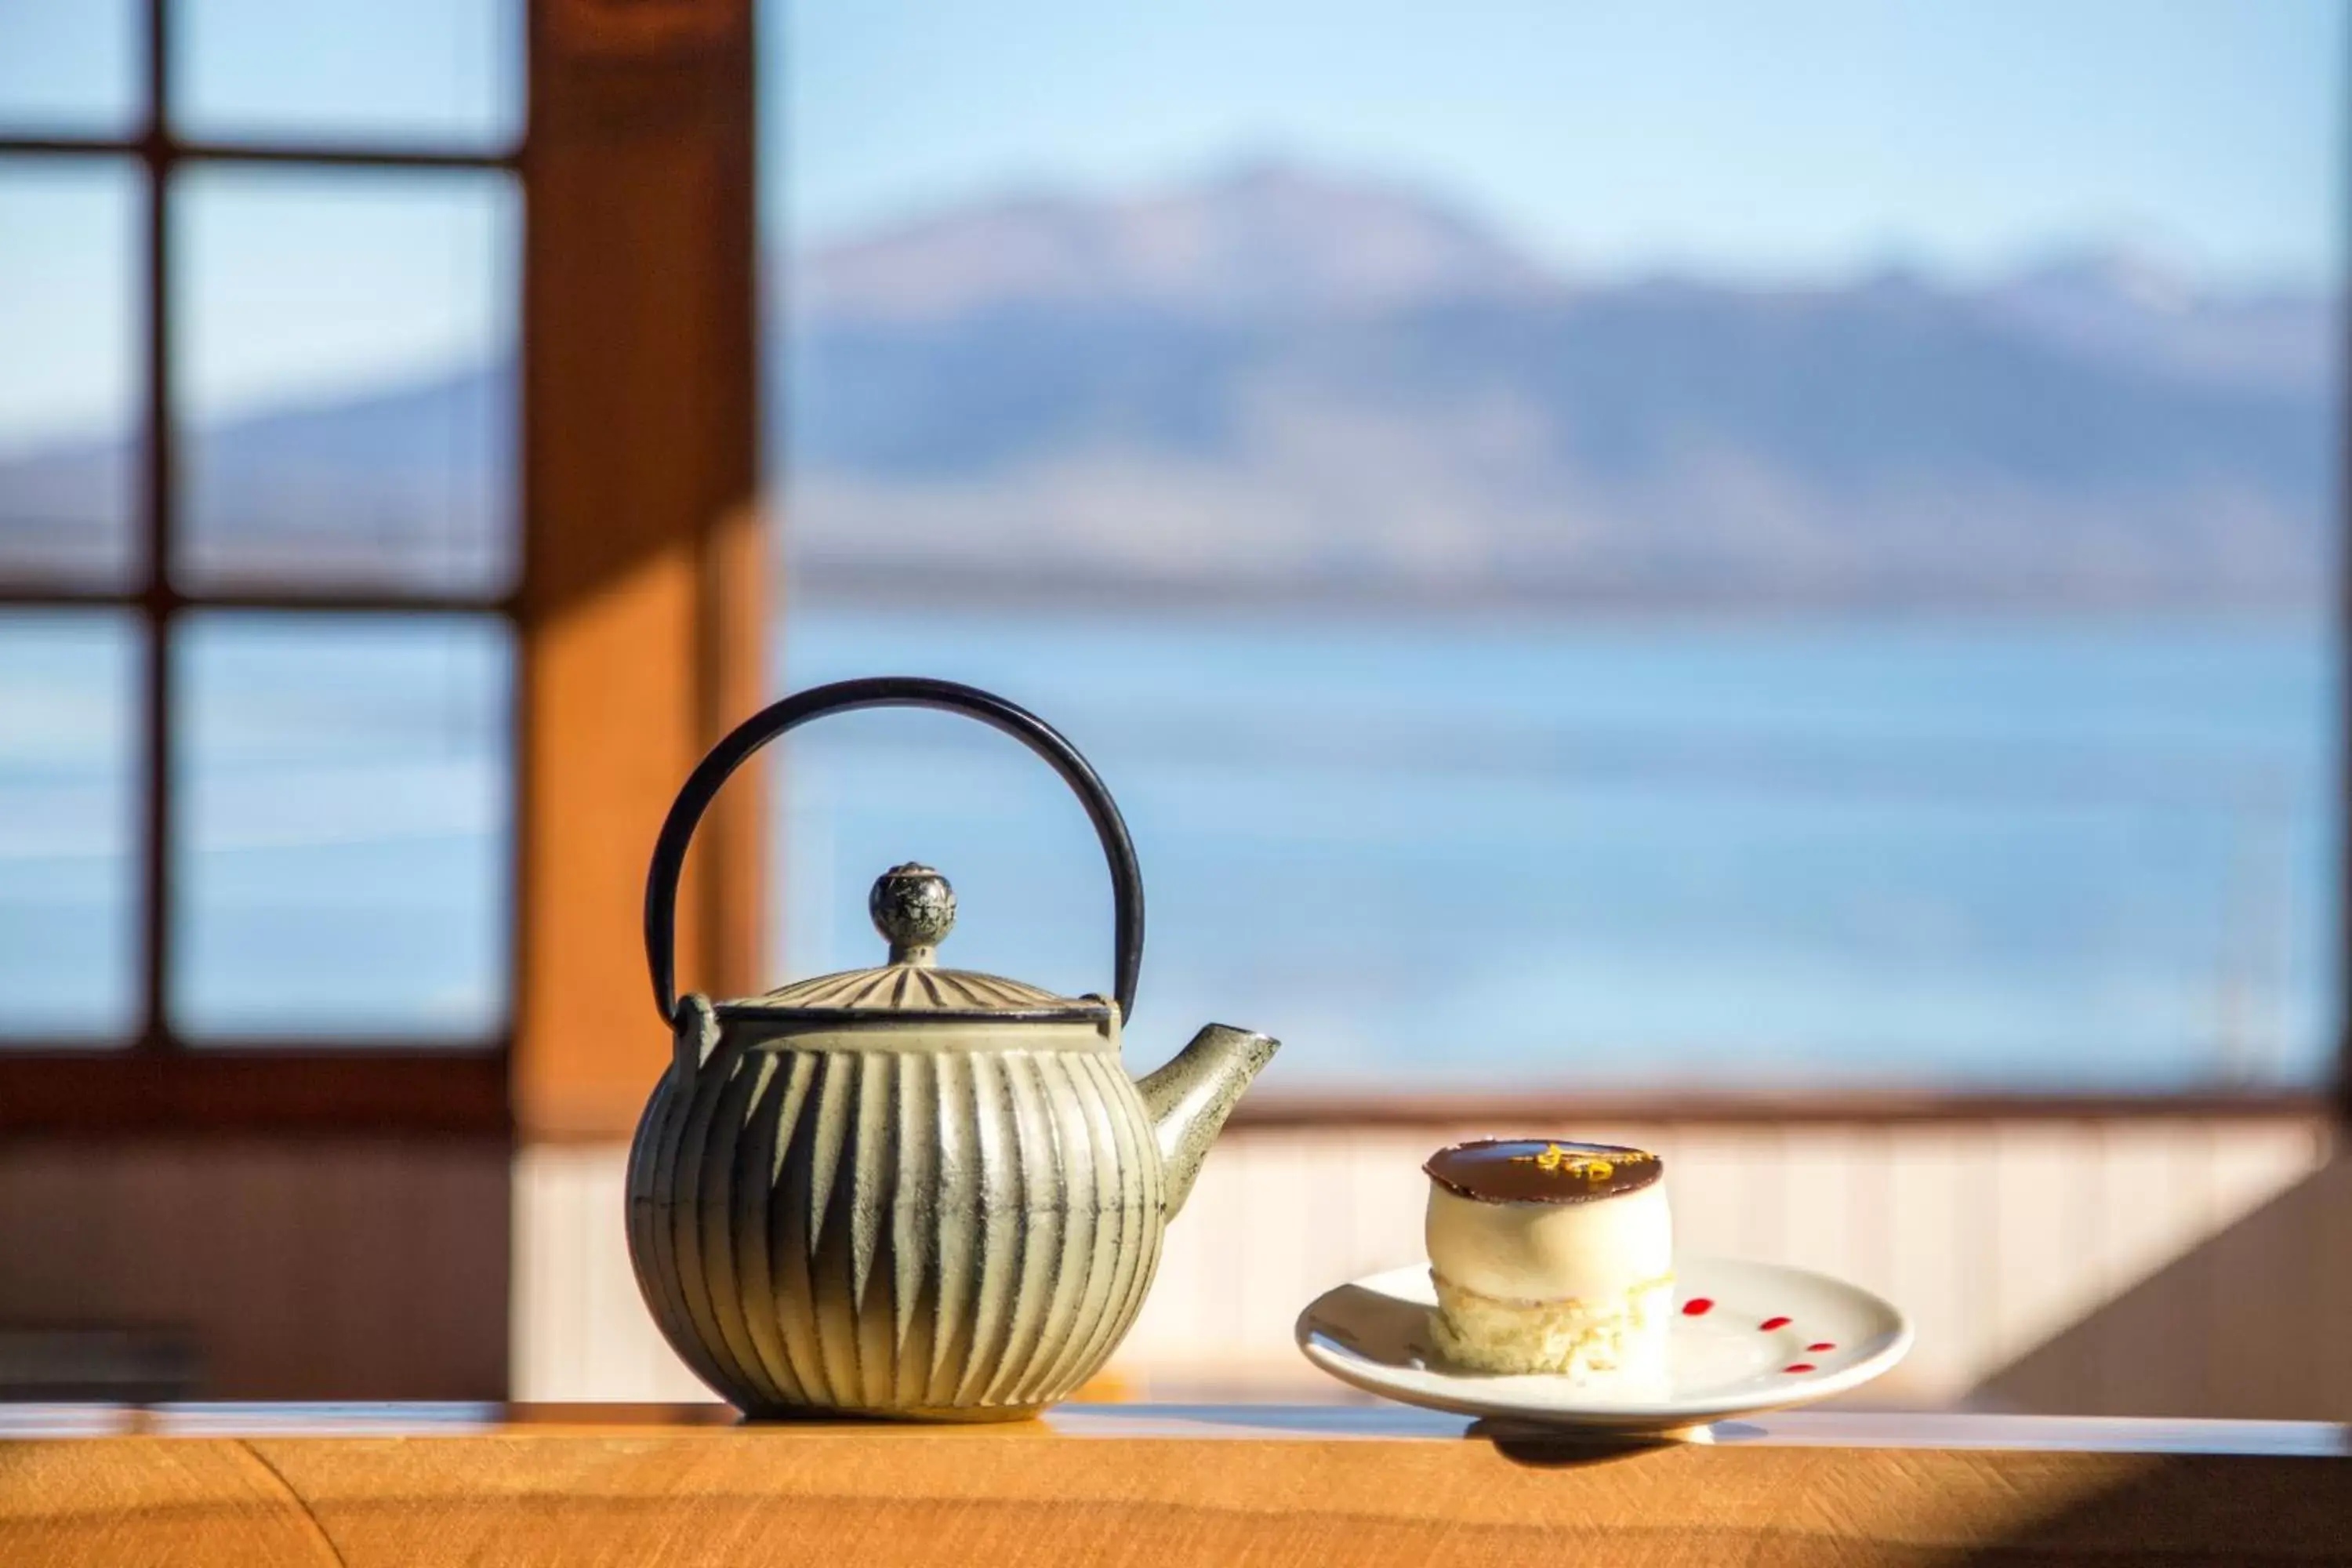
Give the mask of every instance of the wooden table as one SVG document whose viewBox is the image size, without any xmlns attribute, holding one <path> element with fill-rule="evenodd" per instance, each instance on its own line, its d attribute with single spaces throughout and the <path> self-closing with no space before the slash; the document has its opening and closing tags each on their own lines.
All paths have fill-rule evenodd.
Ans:
<svg viewBox="0 0 2352 1568">
<path fill-rule="evenodd" d="M 2346 1428 L 2325 1425 L 1797 1413 L 1718 1426 L 1713 1443 L 1601 1449 L 1395 1406 L 1071 1406 L 1032 1424 L 962 1428 L 835 1424 L 747 1426 L 720 1406 L 190 1405 L 168 1407 L 0 1406 L 0 1563 L 7 1565 L 586 1563 L 927 1564 L 1427 1563 L 1626 1567 L 1654 1563 L 2352 1563 L 2352 1447 Z"/>
</svg>

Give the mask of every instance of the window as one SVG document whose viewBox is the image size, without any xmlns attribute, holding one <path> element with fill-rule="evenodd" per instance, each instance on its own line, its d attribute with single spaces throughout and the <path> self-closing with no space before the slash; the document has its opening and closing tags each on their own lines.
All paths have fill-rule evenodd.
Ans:
<svg viewBox="0 0 2352 1568">
<path fill-rule="evenodd" d="M 0 1141 L 16 1241 L 104 1237 L 0 1281 L 0 1319 L 168 1324 L 200 1351 L 203 1392 L 232 1397 L 496 1397 L 509 1387 L 509 1274 L 532 1256 L 515 1153 L 529 1141 L 625 1138 L 671 1049 L 648 998 L 638 934 L 646 854 L 679 780 L 758 696 L 756 448 L 751 15 L 729 0 L 642 7 L 588 0 L 0 0 Z M 716 811 L 682 904 L 680 971 L 698 984 L 740 990 L 761 860 L 746 790 Z"/>
<path fill-rule="evenodd" d="M 0 0 L 0 797 L 11 806 L 0 861 L 0 1042 L 18 1111 L 71 1090 L 122 1121 L 130 1088 L 159 1106 L 226 1105 L 292 1049 L 336 1056 L 295 1091 L 399 1119 L 402 1084 L 430 1086 L 434 1053 L 480 1052 L 480 1067 L 436 1080 L 499 1121 L 509 1024 L 513 699 L 520 537 L 517 449 L 523 16 L 520 3 L 348 1 L 294 8 L 224 0 L 50 6 Z"/>
<path fill-rule="evenodd" d="M 1035 708 L 1087 748 L 1130 816 L 1151 900 L 1144 1029 L 1228 1017 L 1302 1043 L 1275 1070 L 1296 1089 L 1818 1084 L 2042 1091 L 2317 1087 L 2341 1026 L 2336 679 L 2344 12 L 2333 5 L 1660 7 L 1234 5 L 1142 14 L 1037 1 L 916 20 L 904 7 L 793 5 L 772 59 L 768 238 L 783 276 L 772 443 L 788 463 L 786 683 L 902 667 L 973 680 Z M 808 731 L 783 773 L 782 964 L 799 973 L 873 962 L 859 908 L 867 878 L 911 854 L 957 880 L 959 961 L 1072 991 L 1102 985 L 1106 900 L 1076 809 L 995 739 L 930 716 L 868 715 Z"/>
</svg>

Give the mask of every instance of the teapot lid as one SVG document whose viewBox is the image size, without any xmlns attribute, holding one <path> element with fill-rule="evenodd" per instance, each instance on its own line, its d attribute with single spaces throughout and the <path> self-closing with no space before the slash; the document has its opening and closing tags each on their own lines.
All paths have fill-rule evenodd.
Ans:
<svg viewBox="0 0 2352 1568">
<path fill-rule="evenodd" d="M 954 894 L 945 876 L 927 866 L 911 862 L 894 867 L 877 879 L 869 895 L 868 910 L 876 928 L 889 943 L 888 961 L 880 966 L 801 980 L 719 1008 L 723 1014 L 832 1016 L 836 1022 L 881 1025 L 893 1021 L 1097 1021 L 1117 1016 L 1114 1004 L 1098 994 L 1071 999 L 1024 983 L 982 973 L 937 967 L 936 950 L 950 933 L 957 912 Z"/>
</svg>

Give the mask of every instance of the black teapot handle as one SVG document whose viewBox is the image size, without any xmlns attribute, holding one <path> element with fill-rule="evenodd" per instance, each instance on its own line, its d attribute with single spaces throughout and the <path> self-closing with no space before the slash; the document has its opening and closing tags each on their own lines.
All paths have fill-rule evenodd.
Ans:
<svg viewBox="0 0 2352 1568">
<path fill-rule="evenodd" d="M 676 894 L 690 837 L 711 801 L 734 771 L 762 746 L 804 722 L 827 714 L 879 707 L 929 708 L 961 713 L 1014 737 L 1049 763 L 1078 796 L 1097 831 L 1109 866 L 1115 901 L 1115 995 L 1122 1021 L 1132 1015 L 1144 933 L 1144 903 L 1139 867 L 1126 826 L 1112 798 L 1090 764 L 1065 737 L 1028 710 L 991 693 L 955 682 L 916 677 L 875 677 L 832 683 L 793 694 L 752 715 L 715 745 L 688 778 L 661 827 L 648 870 L 644 915 L 646 947 L 655 994 L 666 1026 L 672 1026 L 677 1009 L 675 963 Z"/>
</svg>

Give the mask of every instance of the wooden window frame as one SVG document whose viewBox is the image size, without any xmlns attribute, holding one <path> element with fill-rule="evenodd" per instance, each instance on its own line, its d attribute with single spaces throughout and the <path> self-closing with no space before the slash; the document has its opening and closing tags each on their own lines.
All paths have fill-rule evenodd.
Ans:
<svg viewBox="0 0 2352 1568">
<path fill-rule="evenodd" d="M 0 570 L 0 607 L 110 609 L 135 616 L 144 636 L 139 723 L 141 1026 L 125 1047 L 26 1037 L 0 1042 L 0 1131 L 57 1134 L 291 1131 L 606 1135 L 627 1128 L 667 1050 L 641 1000 L 634 889 L 668 794 L 709 742 L 760 696 L 763 553 L 758 511 L 752 0 L 527 0 L 526 127 L 510 145 L 484 149 L 300 140 L 195 141 L 171 129 L 172 0 L 143 0 L 145 119 L 121 138 L 0 134 L 0 157 L 134 160 L 145 178 L 142 566 L 128 586 L 85 585 Z M 485 594 L 322 589 L 251 580 L 184 590 L 172 581 L 175 524 L 170 195 L 180 170 L 201 165 L 487 171 L 514 178 L 524 211 L 519 345 L 518 570 L 510 591 Z M 172 1022 L 173 629 L 192 611 L 497 616 L 514 635 L 509 1022 L 486 1038 L 394 1040 L 319 1031 L 308 1039 L 187 1038 Z M 683 952 L 714 983 L 746 980 L 757 942 L 761 832 L 755 803 L 739 787 L 688 889 Z M 676 222 L 681 176 L 701 209 Z M 682 403 L 695 428 L 673 429 Z"/>
</svg>

